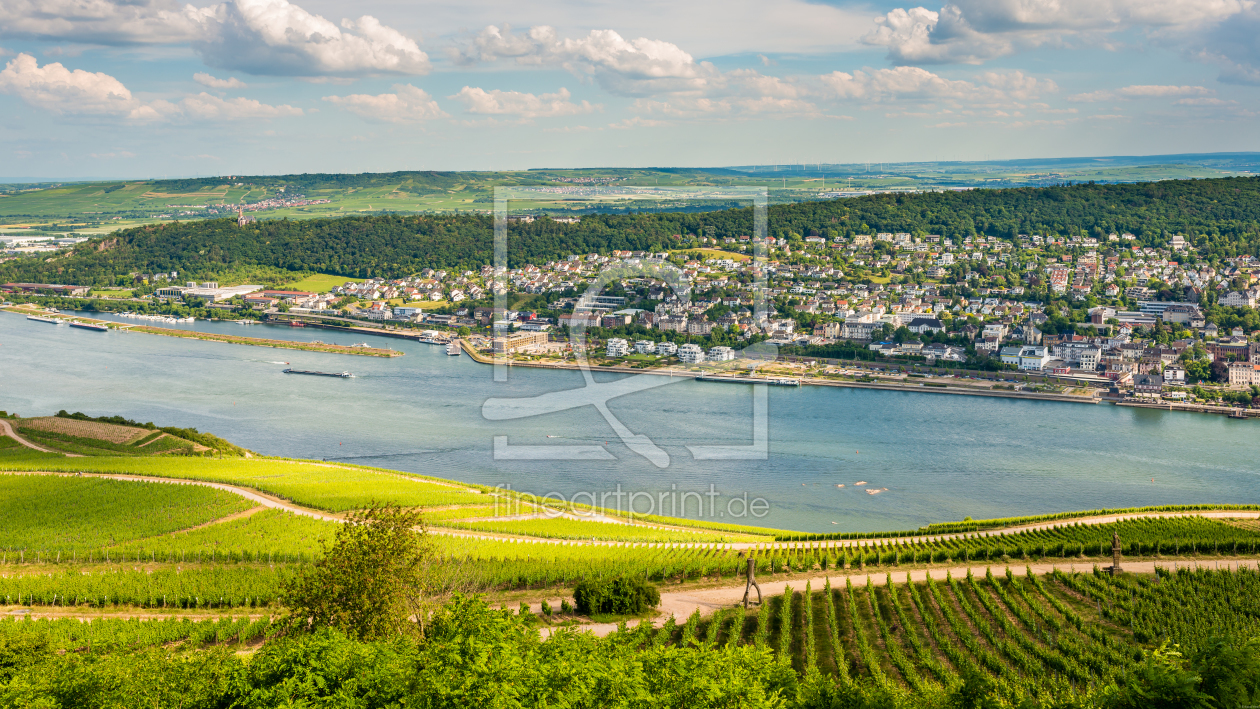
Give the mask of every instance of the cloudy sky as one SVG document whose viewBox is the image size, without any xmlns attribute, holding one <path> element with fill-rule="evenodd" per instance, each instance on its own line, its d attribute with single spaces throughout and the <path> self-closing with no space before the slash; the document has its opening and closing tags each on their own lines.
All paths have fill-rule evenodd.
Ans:
<svg viewBox="0 0 1260 709">
<path fill-rule="evenodd" d="M 740 164 L 937 160 L 1260 150 L 1260 0 L 955 0 L 946 4 L 785 0 L 497 1 L 287 0 L 0 0 L 0 177 L 146 177 L 248 173 Z"/>
</svg>

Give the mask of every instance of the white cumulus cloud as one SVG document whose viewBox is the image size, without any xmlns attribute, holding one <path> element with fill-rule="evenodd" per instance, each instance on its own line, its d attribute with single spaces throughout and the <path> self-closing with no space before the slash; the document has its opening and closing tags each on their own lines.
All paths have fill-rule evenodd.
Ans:
<svg viewBox="0 0 1260 709">
<path fill-rule="evenodd" d="M 391 73 L 416 75 L 427 73 L 431 69 L 428 57 L 414 41 L 367 14 L 355 20 L 343 19 L 338 24 L 284 0 L 233 0 L 190 12 L 199 29 L 191 44 L 211 65 L 258 75 L 339 76 Z"/>
<path fill-rule="evenodd" d="M 248 85 L 233 76 L 226 79 L 219 79 L 207 73 L 199 72 L 194 75 L 194 80 L 198 83 L 211 88 L 220 89 L 227 89 L 244 88 Z"/>
<path fill-rule="evenodd" d="M 1112 90 L 1100 90 L 1071 96 L 1066 100 L 1077 103 L 1083 103 L 1132 99 L 1168 98 L 1200 97 L 1213 95 L 1215 91 L 1201 86 L 1149 85 L 1133 85 Z"/>
<path fill-rule="evenodd" d="M 1247 9 L 1227 22 L 1221 23 L 1207 32 L 1200 43 L 1191 53 L 1193 58 L 1221 66 L 1219 80 L 1224 83 L 1260 86 L 1260 27 L 1260 4 L 1252 3 Z"/>
<path fill-rule="evenodd" d="M 427 92 L 410 84 L 393 86 L 395 93 L 387 93 L 375 95 L 361 94 L 354 94 L 346 96 L 325 96 L 323 100 L 342 107 L 362 117 L 373 120 L 396 123 L 414 123 L 447 116 Z"/>
<path fill-rule="evenodd" d="M 888 58 L 897 64 L 948 63 L 978 63 L 1024 49 L 1047 45 L 1062 45 L 1076 41 L 1098 42 L 1109 33 L 1137 28 L 1152 33 L 1183 35 L 1220 22 L 1256 6 L 1254 0 L 955 0 L 936 11 L 923 7 L 895 9 L 875 19 L 876 27 L 862 39 L 867 44 L 888 47 Z"/>
<path fill-rule="evenodd" d="M 67 68 L 59 63 L 50 63 L 40 67 L 33 56 L 19 53 L 0 73 L 0 93 L 14 94 L 30 105 L 56 114 L 113 116 L 132 122 L 179 121 L 211 121 L 283 117 L 303 114 L 301 109 L 286 105 L 271 106 L 252 99 L 238 98 L 227 100 L 204 93 L 186 96 L 177 101 L 158 100 L 147 103 L 139 100 L 116 78 L 104 73 Z"/>
<path fill-rule="evenodd" d="M 710 63 L 697 61 L 688 53 L 673 43 L 645 38 L 626 39 L 614 30 L 593 30 L 582 38 L 560 38 L 550 26 L 534 26 L 523 34 L 515 34 L 507 27 L 500 28 L 491 26 L 484 29 L 463 46 L 452 51 L 452 59 L 463 64 L 509 59 L 525 65 L 560 66 L 580 76 L 591 76 L 607 90 L 623 95 L 640 96 L 669 92 L 703 89 L 708 80 L 720 74 Z"/>
<path fill-rule="evenodd" d="M 428 73 L 431 62 L 416 42 L 370 15 L 334 22 L 286 0 L 231 0 L 202 7 L 178 4 L 175 0 L 0 0 L 0 36 L 29 37 L 111 45 L 144 44 L 189 44 L 212 66 L 262 75 L 323 76 L 354 76 L 390 73 L 412 75 Z"/>
<path fill-rule="evenodd" d="M 34 56 L 23 53 L 10 61 L 0 73 L 0 92 L 17 96 L 30 105 L 59 114 L 114 115 L 142 118 L 147 116 L 142 106 L 122 83 L 108 74 L 77 69 L 71 70 L 59 63 L 50 63 L 40 68 Z"/>
<path fill-rule="evenodd" d="M 151 106 L 160 115 L 165 118 L 180 118 L 189 120 L 212 121 L 273 118 L 302 115 L 303 110 L 287 105 L 272 106 L 252 99 L 240 97 L 229 99 L 223 99 L 203 92 L 198 94 L 186 96 L 177 102 L 155 101 Z"/>
<path fill-rule="evenodd" d="M 576 104 L 570 100 L 572 94 L 564 87 L 554 93 L 538 95 L 515 91 L 493 90 L 487 91 L 481 88 L 465 86 L 457 93 L 449 97 L 463 104 L 468 113 L 493 116 L 516 116 L 526 119 L 584 114 L 593 112 L 597 107 L 584 100 Z"/>
<path fill-rule="evenodd" d="M 876 102 L 903 100 L 938 100 L 980 103 L 988 105 L 1029 100 L 1057 90 L 1057 85 L 1051 80 L 1034 78 L 1018 71 L 1002 73 L 988 72 L 975 77 L 974 81 L 948 79 L 919 67 L 899 66 L 888 69 L 872 69 L 858 70 L 851 73 L 836 71 L 820 77 L 822 83 L 837 99 Z"/>
<path fill-rule="evenodd" d="M 521 65 L 561 67 L 579 76 L 592 78 L 605 89 L 618 95 L 636 97 L 635 110 L 672 116 L 728 115 L 777 113 L 810 116 L 822 115 L 816 106 L 807 100 L 810 90 L 797 82 L 748 70 L 721 71 L 709 62 L 697 61 L 692 55 L 673 43 L 641 37 L 629 40 L 614 30 L 595 30 L 577 38 L 561 38 L 551 26 L 536 26 L 523 33 L 513 33 L 510 28 L 490 26 L 484 29 L 451 55 L 456 62 L 465 64 L 510 59 Z"/>
<path fill-rule="evenodd" d="M 112 45 L 173 43 L 186 41 L 195 29 L 186 8 L 171 0 L 0 0 L 0 36 L 44 39 Z"/>
</svg>

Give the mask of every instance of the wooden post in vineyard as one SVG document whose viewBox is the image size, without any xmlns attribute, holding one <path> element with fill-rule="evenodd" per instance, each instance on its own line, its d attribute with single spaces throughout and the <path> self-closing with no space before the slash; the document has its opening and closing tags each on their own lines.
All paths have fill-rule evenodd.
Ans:
<svg viewBox="0 0 1260 709">
<path fill-rule="evenodd" d="M 746 587 L 743 599 L 744 608 L 748 609 L 749 597 L 751 589 L 755 588 L 758 596 L 758 606 L 762 605 L 762 594 L 758 583 L 755 578 L 755 568 L 756 560 L 750 553 L 747 558 L 747 564 Z"/>
</svg>

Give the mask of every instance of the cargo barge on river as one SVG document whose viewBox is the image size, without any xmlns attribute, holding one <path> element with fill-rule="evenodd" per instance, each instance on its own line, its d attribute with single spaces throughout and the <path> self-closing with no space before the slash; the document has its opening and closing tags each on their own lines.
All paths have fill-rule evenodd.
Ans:
<svg viewBox="0 0 1260 709">
<path fill-rule="evenodd" d="M 306 370 L 300 370 L 289 368 L 282 371 L 286 373 L 308 375 L 332 377 L 345 378 L 350 378 L 354 375 L 347 371 L 339 372 L 326 372 Z"/>
</svg>

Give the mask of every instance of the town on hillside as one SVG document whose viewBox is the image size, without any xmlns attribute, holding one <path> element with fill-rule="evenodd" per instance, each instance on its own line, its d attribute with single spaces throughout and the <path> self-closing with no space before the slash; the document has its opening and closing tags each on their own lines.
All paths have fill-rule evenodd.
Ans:
<svg viewBox="0 0 1260 709">
<path fill-rule="evenodd" d="M 1257 258 L 1245 255 L 1207 263 L 1186 236 L 1174 235 L 1159 249 L 1140 245 L 1131 234 L 944 238 L 933 234 L 880 233 L 848 237 L 812 230 L 764 239 L 679 234 L 676 240 L 699 246 L 668 251 L 573 254 L 551 262 L 508 269 L 488 265 L 458 272 L 427 268 L 407 278 L 349 280 L 325 293 L 203 283 L 172 284 L 177 274 L 132 274 L 153 283 L 149 299 L 284 318 L 336 317 L 396 328 L 464 328 L 489 352 L 512 357 L 573 356 L 569 334 L 579 326 L 587 333 L 585 355 L 645 367 L 674 361 L 689 365 L 733 360 L 748 345 L 764 341 L 789 354 L 1066 375 L 1140 396 L 1179 399 L 1220 398 L 1201 386 L 1229 387 L 1235 403 L 1251 403 L 1242 393 L 1260 384 Z M 3 287 L 8 292 L 84 294 L 72 286 L 10 283 Z M 630 275 L 613 279 L 597 293 L 587 292 L 598 275 L 619 269 Z M 671 287 L 663 274 L 668 267 L 683 277 L 681 286 Z M 495 309 L 494 295 L 502 295 L 510 307 Z"/>
</svg>

